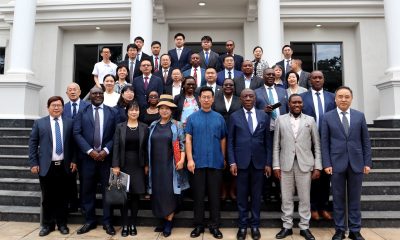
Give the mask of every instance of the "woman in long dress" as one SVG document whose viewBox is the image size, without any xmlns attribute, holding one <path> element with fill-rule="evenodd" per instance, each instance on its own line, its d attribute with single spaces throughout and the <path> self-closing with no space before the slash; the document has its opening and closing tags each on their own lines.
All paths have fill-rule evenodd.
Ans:
<svg viewBox="0 0 400 240">
<path fill-rule="evenodd" d="M 179 204 L 179 200 L 181 192 L 189 187 L 187 170 L 183 168 L 185 159 L 185 153 L 184 142 L 185 138 L 182 124 L 172 118 L 172 109 L 176 108 L 171 95 L 160 95 L 160 101 L 157 106 L 161 117 L 159 120 L 153 122 L 149 128 L 148 153 L 149 151 L 149 185 L 148 189 L 151 196 L 153 215 L 164 220 L 163 231 L 164 238 L 170 236 L 172 229 L 172 221 Z M 174 150 L 176 151 L 177 159 L 174 158 Z M 177 142 L 176 148 L 173 147 Z"/>
<path fill-rule="evenodd" d="M 116 128 L 114 137 L 113 156 L 112 166 L 114 175 L 119 175 L 121 171 L 130 175 L 130 183 L 128 195 L 128 202 L 123 207 L 121 211 L 122 219 L 122 227 L 121 236 L 125 237 L 129 235 L 133 236 L 137 235 L 136 222 L 139 206 L 140 195 L 145 193 L 146 189 L 145 184 L 145 175 L 148 169 L 147 141 L 148 139 L 148 126 L 145 124 L 138 121 L 140 110 L 138 103 L 135 100 L 127 104 L 126 111 L 128 118 L 126 122 L 119 123 Z M 131 213 L 128 218 L 128 209 Z"/>
</svg>

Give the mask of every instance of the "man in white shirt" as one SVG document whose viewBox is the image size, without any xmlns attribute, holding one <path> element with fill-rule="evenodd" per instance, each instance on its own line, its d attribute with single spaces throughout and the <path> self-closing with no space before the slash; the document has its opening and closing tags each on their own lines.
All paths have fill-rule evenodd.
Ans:
<svg viewBox="0 0 400 240">
<path fill-rule="evenodd" d="M 201 43 L 202 51 L 200 51 L 200 60 L 201 64 L 200 65 L 203 69 L 207 69 L 208 67 L 212 67 L 216 69 L 217 73 L 219 71 L 221 67 L 219 63 L 219 54 L 211 50 L 212 44 L 212 38 L 209 36 L 203 36 L 201 39 Z"/>
<path fill-rule="evenodd" d="M 205 69 L 201 68 L 200 65 L 200 55 L 197 53 L 193 53 L 191 57 L 191 68 L 183 72 L 183 75 L 184 77 L 191 76 L 196 80 L 196 83 L 198 87 L 203 86 L 206 84 L 205 75 Z"/>
<path fill-rule="evenodd" d="M 108 74 L 116 75 L 116 71 L 117 65 L 111 62 L 110 58 L 111 56 L 111 52 L 109 48 L 105 47 L 103 47 L 100 54 L 102 56 L 103 60 L 100 62 L 96 63 L 92 72 L 92 73 L 94 77 L 95 85 L 100 88 L 103 83 L 104 76 Z"/>
<path fill-rule="evenodd" d="M 153 68 L 153 72 L 155 72 L 159 71 L 161 67 L 160 63 L 160 59 L 161 43 L 158 41 L 153 41 L 151 45 L 151 49 L 152 53 L 151 59 Z"/>
<path fill-rule="evenodd" d="M 215 69 L 211 67 L 210 67 L 205 70 L 206 87 L 207 86 L 208 86 L 212 88 L 214 92 L 214 95 L 220 94 L 222 89 L 220 85 L 217 85 L 216 81 L 217 79 L 217 73 Z M 201 87 L 199 87 L 196 89 L 196 93 L 199 93 Z"/>
<path fill-rule="evenodd" d="M 150 59 L 150 56 L 147 54 L 143 52 L 142 53 L 142 48 L 144 44 L 144 40 L 141 36 L 137 36 L 136 38 L 135 36 L 134 42 L 138 48 L 138 51 L 137 58 L 140 62 L 143 59 Z"/>
<path fill-rule="evenodd" d="M 280 65 L 284 71 L 283 72 L 281 78 L 282 81 L 285 81 L 286 73 L 289 73 L 287 72 L 291 71 L 291 63 L 293 52 L 293 51 L 290 45 L 284 45 L 282 48 L 282 54 L 284 55 L 284 59 L 281 61 L 276 63 L 276 65 Z"/>
</svg>

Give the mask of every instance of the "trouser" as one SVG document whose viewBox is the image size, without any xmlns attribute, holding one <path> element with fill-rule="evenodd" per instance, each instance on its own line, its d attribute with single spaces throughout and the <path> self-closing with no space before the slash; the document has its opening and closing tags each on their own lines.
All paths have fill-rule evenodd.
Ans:
<svg viewBox="0 0 400 240">
<path fill-rule="evenodd" d="M 137 194 L 128 193 L 128 200 L 121 210 L 122 220 L 122 225 L 136 225 L 136 221 L 139 208 L 139 204 L 140 196 L 141 195 Z M 128 216 L 128 211 L 132 212 L 131 213 L 129 217 Z"/>
</svg>

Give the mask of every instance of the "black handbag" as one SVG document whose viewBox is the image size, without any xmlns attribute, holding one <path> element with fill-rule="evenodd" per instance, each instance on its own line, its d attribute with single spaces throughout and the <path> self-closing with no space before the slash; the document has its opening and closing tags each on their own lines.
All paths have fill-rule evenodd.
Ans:
<svg viewBox="0 0 400 240">
<path fill-rule="evenodd" d="M 125 205 L 127 200 L 127 195 L 125 187 L 122 185 L 120 177 L 113 174 L 113 175 L 108 187 L 106 188 L 105 195 L 105 203 L 109 205 Z"/>
</svg>

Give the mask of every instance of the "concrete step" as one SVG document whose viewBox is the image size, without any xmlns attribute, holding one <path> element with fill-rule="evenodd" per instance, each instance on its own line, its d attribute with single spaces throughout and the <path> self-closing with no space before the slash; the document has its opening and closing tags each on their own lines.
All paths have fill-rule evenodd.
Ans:
<svg viewBox="0 0 400 240">
<path fill-rule="evenodd" d="M 29 153 L 29 149 L 28 145 L 0 145 L 0 155 L 28 155 Z"/>
<path fill-rule="evenodd" d="M 371 138 L 371 146 L 374 147 L 400 147 L 400 138 Z"/>
<path fill-rule="evenodd" d="M 22 128 L 4 127 L 0 127 L 0 137 L 7 136 L 30 136 L 30 135 L 32 128 Z"/>
<path fill-rule="evenodd" d="M 22 178 L 0 178 L 0 189 L 3 190 L 22 191 L 40 191 L 39 179 L 38 178 L 34 179 Z"/>
<path fill-rule="evenodd" d="M 400 181 L 400 169 L 372 169 L 369 175 L 364 175 L 364 181 Z"/>
<path fill-rule="evenodd" d="M 373 168 L 374 169 L 400 169 L 400 157 L 389 158 L 377 157 L 376 158 L 372 158 Z"/>
<path fill-rule="evenodd" d="M 30 171 L 30 167 L 26 166 L 0 166 L 0 178 L 36 178 L 39 176 L 36 174 L 32 174 Z"/>
<path fill-rule="evenodd" d="M 41 192 L 39 191 L 20 191 L 4 190 L 0 190 L 0 205 L 22 206 L 36 206 L 34 207 L 40 206 Z"/>
<path fill-rule="evenodd" d="M 29 141 L 29 136 L 2 136 L 0 139 L 0 145 L 28 145 Z"/>
<path fill-rule="evenodd" d="M 384 181 L 376 182 L 364 181 L 362 185 L 362 195 L 400 195 L 400 182 L 392 181 Z"/>
<path fill-rule="evenodd" d="M 369 132 L 370 138 L 400 138 L 400 129 L 398 128 L 369 128 Z"/>
<path fill-rule="evenodd" d="M 16 119 L 0 119 L 0 128 L 30 128 L 33 126 L 34 120 Z"/>
<path fill-rule="evenodd" d="M 386 158 L 390 158 L 399 157 L 400 155 L 400 147 L 372 147 L 372 157 L 375 158 L 379 157 Z"/>
</svg>

